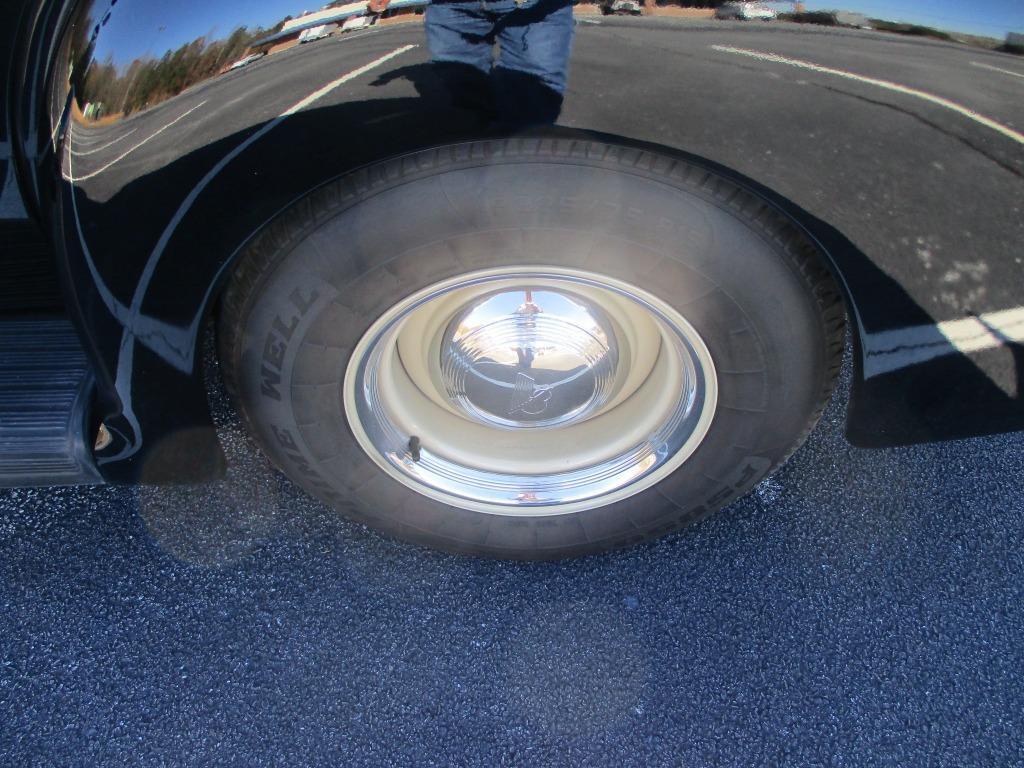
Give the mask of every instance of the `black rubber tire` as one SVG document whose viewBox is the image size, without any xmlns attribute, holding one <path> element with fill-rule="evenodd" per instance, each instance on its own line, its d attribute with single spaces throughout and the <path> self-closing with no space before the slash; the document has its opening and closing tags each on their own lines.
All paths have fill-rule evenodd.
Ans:
<svg viewBox="0 0 1024 768">
<path fill-rule="evenodd" d="M 309 492 L 361 522 L 399 538 L 452 551 L 525 559 L 564 557 L 625 546 L 678 529 L 739 498 L 779 464 L 802 442 L 823 411 L 839 368 L 844 340 L 844 308 L 835 282 L 800 229 L 755 195 L 692 164 L 646 151 L 565 139 L 510 139 L 461 144 L 417 153 L 365 168 L 318 189 L 277 217 L 249 243 L 227 288 L 219 321 L 220 356 L 227 383 L 248 426 L 275 465 Z M 643 287 L 680 310 L 706 341 L 718 372 L 719 400 L 712 426 L 696 452 L 676 471 L 656 485 L 621 502 L 572 514 L 541 517 L 506 516 L 465 511 L 421 496 L 386 475 L 365 454 L 350 431 L 341 402 L 341 385 L 350 351 L 371 323 L 396 302 L 431 283 L 473 270 L 515 263 L 533 263 L 584 268 Z"/>
</svg>

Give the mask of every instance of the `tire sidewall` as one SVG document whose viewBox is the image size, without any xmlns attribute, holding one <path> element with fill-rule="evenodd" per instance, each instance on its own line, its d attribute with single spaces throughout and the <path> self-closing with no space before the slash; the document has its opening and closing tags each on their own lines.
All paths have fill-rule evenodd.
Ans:
<svg viewBox="0 0 1024 768">
<path fill-rule="evenodd" d="M 769 215 L 760 221 L 735 204 L 735 188 L 701 185 L 667 175 L 579 162 L 532 161 L 473 163 L 370 186 L 355 196 L 321 195 L 313 222 L 278 222 L 278 257 L 250 294 L 234 353 L 240 400 L 245 417 L 275 464 L 314 495 L 383 532 L 450 550 L 511 557 L 561 556 L 626 545 L 695 521 L 743 494 L 786 456 L 805 432 L 820 397 L 826 362 L 821 315 L 803 277 L 787 257 L 783 226 Z M 449 506 L 419 495 L 382 472 L 362 451 L 343 412 L 341 387 L 352 350 L 369 326 L 393 305 L 433 283 L 473 271 L 511 265 L 567 267 L 608 275 L 654 294 L 684 315 L 708 346 L 718 374 L 719 400 L 709 432 L 690 458 L 662 482 L 621 502 L 571 514 L 534 517 L 484 514 Z"/>
</svg>

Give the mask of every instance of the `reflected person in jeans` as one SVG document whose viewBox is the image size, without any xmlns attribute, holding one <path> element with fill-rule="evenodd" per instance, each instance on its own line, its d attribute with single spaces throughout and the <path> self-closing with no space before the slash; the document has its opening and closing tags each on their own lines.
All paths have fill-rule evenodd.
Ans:
<svg viewBox="0 0 1024 768">
<path fill-rule="evenodd" d="M 450 92 L 455 106 L 479 111 L 495 130 L 506 131 L 554 123 L 560 112 L 565 90 L 574 25 L 571 0 L 434 0 L 426 10 L 425 26 L 428 46 L 436 70 Z M 369 0 L 369 11 L 379 13 L 388 7 L 390 0 Z M 496 43 L 499 49 L 496 58 L 493 50 Z"/>
</svg>

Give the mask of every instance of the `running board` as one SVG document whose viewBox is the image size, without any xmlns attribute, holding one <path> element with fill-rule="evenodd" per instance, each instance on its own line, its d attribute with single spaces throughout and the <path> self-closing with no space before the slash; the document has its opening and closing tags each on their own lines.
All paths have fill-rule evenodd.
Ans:
<svg viewBox="0 0 1024 768">
<path fill-rule="evenodd" d="M 30 487 L 102 483 L 93 461 L 88 419 L 94 377 L 80 342 L 70 322 L 64 317 L 23 319 L 0 319 L 0 487 Z"/>
</svg>

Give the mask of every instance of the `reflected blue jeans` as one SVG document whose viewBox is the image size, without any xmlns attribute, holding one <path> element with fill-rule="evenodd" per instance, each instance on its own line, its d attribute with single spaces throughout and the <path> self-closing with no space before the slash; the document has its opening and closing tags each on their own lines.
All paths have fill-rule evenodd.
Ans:
<svg viewBox="0 0 1024 768">
<path fill-rule="evenodd" d="M 571 0 L 526 0 L 517 4 L 514 0 L 479 0 L 446 2 L 436 0 L 427 8 L 425 25 L 428 46 L 435 64 L 448 66 L 438 67 L 457 103 L 487 105 L 495 114 L 499 123 L 511 127 L 554 122 L 558 115 L 566 85 L 574 26 Z M 495 43 L 500 48 L 496 58 L 493 51 Z"/>
</svg>

